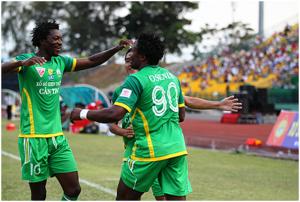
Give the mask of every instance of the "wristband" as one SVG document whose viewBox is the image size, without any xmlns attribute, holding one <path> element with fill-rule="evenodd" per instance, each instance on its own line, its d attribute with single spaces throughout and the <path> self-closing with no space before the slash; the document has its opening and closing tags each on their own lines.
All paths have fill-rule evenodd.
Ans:
<svg viewBox="0 0 300 202">
<path fill-rule="evenodd" d="M 80 119 L 87 119 L 87 114 L 89 110 L 87 109 L 83 109 L 82 111 L 81 109 L 80 115 Z"/>
</svg>

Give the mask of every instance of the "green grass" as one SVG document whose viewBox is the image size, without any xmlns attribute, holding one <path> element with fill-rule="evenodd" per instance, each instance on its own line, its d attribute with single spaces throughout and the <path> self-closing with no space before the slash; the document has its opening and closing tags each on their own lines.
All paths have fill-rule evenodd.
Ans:
<svg viewBox="0 0 300 202">
<path fill-rule="evenodd" d="M 298 200 L 298 162 L 287 160 L 279 160 L 246 155 L 204 150 L 193 148 L 188 148 L 189 172 L 190 180 L 194 191 L 186 198 L 189 200 Z M 80 178 L 84 179 L 110 189 L 116 190 L 119 178 L 123 148 L 122 139 L 118 137 L 111 137 L 99 135 L 75 134 L 65 133 L 68 139 L 78 164 Z M 21 180 L 20 166 L 20 162 L 6 156 L 2 155 L 2 200 L 30 200 L 30 192 L 27 182 Z M 17 143 L 17 131 L 11 132 L 5 131 L 6 120 L 2 120 L 2 150 L 18 156 Z M 79 200 L 114 200 L 114 196 L 94 188 L 81 183 L 82 190 Z M 49 178 L 47 185 L 47 200 L 60 200 L 62 193 L 60 186 L 55 178 Z M 149 191 L 141 198 L 144 200 L 155 200 Z"/>
</svg>

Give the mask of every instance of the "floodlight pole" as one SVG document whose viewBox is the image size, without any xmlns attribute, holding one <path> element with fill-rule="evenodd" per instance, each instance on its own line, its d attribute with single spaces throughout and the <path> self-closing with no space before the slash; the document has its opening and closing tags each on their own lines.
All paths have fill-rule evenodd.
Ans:
<svg viewBox="0 0 300 202">
<path fill-rule="evenodd" d="M 264 37 L 264 3 L 263 1 L 259 1 L 259 23 L 258 32 L 259 36 Z"/>
</svg>

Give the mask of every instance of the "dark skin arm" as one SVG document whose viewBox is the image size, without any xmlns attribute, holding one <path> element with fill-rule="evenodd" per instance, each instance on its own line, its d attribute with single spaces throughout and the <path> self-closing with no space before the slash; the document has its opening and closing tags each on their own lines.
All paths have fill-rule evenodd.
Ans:
<svg viewBox="0 0 300 202">
<path fill-rule="evenodd" d="M 113 123 L 109 124 L 109 130 L 113 133 L 119 136 L 127 137 L 128 138 L 132 138 L 134 136 L 134 132 L 132 128 L 123 128 L 119 127 L 116 123 Z"/>
<path fill-rule="evenodd" d="M 185 118 L 185 107 L 180 107 L 179 110 L 179 122 L 183 122 Z"/>
<path fill-rule="evenodd" d="M 109 59 L 116 53 L 121 50 L 125 47 L 132 44 L 133 43 L 129 40 L 121 40 L 118 46 L 116 46 L 108 50 L 98 53 L 95 54 L 86 58 L 83 58 L 77 59 L 77 63 L 74 71 L 78 71 L 87 69 L 95 67 L 104 63 Z"/>
<path fill-rule="evenodd" d="M 30 66 L 35 65 L 33 64 L 38 64 L 42 66 L 46 61 L 45 58 L 36 56 L 33 57 L 26 60 L 15 61 L 3 63 L 1 65 L 1 73 L 6 74 L 4 73 L 17 72 L 18 68 L 18 67 L 23 66 L 27 67 Z"/>
<path fill-rule="evenodd" d="M 114 55 L 114 54 L 123 49 L 123 48 L 132 44 L 132 41 L 128 40 L 121 40 L 118 46 L 116 46 L 108 50 L 98 53 L 95 54 L 86 58 L 81 58 L 77 59 L 77 61 L 76 66 L 74 71 L 78 71 L 87 69 L 95 67 L 104 63 Z M 38 64 L 42 66 L 45 62 L 47 62 L 45 58 L 43 57 L 34 56 L 34 57 L 21 61 L 16 61 L 4 63 L 1 65 L 1 69 L 2 73 L 17 72 L 18 68 L 18 67 L 23 66 L 28 67 L 26 66 L 31 66 L 35 64 Z"/>
<path fill-rule="evenodd" d="M 212 101 L 199 98 L 195 97 L 184 96 L 185 104 L 187 106 L 193 109 L 216 109 L 228 111 L 236 112 L 241 109 L 242 109 L 242 103 L 238 102 L 238 99 L 233 96 L 231 96 L 227 97 L 220 101 Z"/>
<path fill-rule="evenodd" d="M 122 119 L 127 112 L 125 109 L 119 106 L 114 105 L 109 108 L 104 109 L 100 110 L 90 110 L 87 115 L 87 119 L 89 120 L 98 122 L 103 123 L 113 123 L 117 122 Z M 76 108 L 71 112 L 70 118 L 72 122 L 75 120 L 81 120 L 80 117 L 80 113 L 82 109 Z"/>
<path fill-rule="evenodd" d="M 87 115 L 87 119 L 89 120 L 98 122 L 103 123 L 113 123 L 117 122 L 122 119 L 127 112 L 124 108 L 114 105 L 109 108 L 104 109 L 100 110 L 90 110 Z M 76 108 L 71 112 L 70 118 L 72 122 L 76 120 L 81 120 L 80 117 L 80 113 L 82 109 Z M 180 107 L 179 110 L 179 121 L 182 122 L 184 121 L 185 117 L 185 109 L 184 107 Z"/>
</svg>

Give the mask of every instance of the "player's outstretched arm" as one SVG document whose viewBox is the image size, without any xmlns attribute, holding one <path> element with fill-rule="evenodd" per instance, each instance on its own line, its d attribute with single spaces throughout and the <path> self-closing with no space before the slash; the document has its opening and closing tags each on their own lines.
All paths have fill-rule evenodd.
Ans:
<svg viewBox="0 0 300 202">
<path fill-rule="evenodd" d="M 78 71 L 95 67 L 104 63 L 113 56 L 113 55 L 127 46 L 131 45 L 133 41 L 129 40 L 121 40 L 118 46 L 116 46 L 108 50 L 101 52 L 95 54 L 86 58 L 81 58 L 77 59 L 77 63 L 74 71 Z"/>
<path fill-rule="evenodd" d="M 17 72 L 18 68 L 22 66 L 26 66 L 24 67 L 30 66 L 36 64 L 38 64 L 42 66 L 46 61 L 45 58 L 36 56 L 34 57 L 32 57 L 26 60 L 22 60 L 9 62 L 3 63 L 1 65 L 1 73 L 4 73 Z"/>
<path fill-rule="evenodd" d="M 123 108 L 119 106 L 114 105 L 110 107 L 105 109 L 99 110 L 93 110 L 81 109 L 77 108 L 73 109 L 71 113 L 70 118 L 72 122 L 76 120 L 89 119 L 87 120 L 95 121 L 101 123 L 113 123 L 117 122 L 122 119 L 127 112 L 126 109 Z"/>
<path fill-rule="evenodd" d="M 199 98 L 194 97 L 184 96 L 185 104 L 187 106 L 194 109 L 216 109 L 228 111 L 236 112 L 240 109 L 242 109 L 242 103 L 238 102 L 238 99 L 233 96 L 230 96 L 225 98 L 221 101 L 211 101 Z"/>
<path fill-rule="evenodd" d="M 132 138 L 134 136 L 134 132 L 132 128 L 125 128 L 127 129 L 119 127 L 117 124 L 113 123 L 112 123 L 110 124 L 109 125 L 109 130 L 113 133 L 119 136 L 127 137 L 128 138 Z"/>
<path fill-rule="evenodd" d="M 220 100 L 220 105 L 219 109 L 226 111 L 229 111 L 236 112 L 241 109 L 242 109 L 242 103 L 239 102 L 237 98 L 234 98 L 234 96 L 230 96 L 225 98 L 221 101 Z"/>
</svg>

